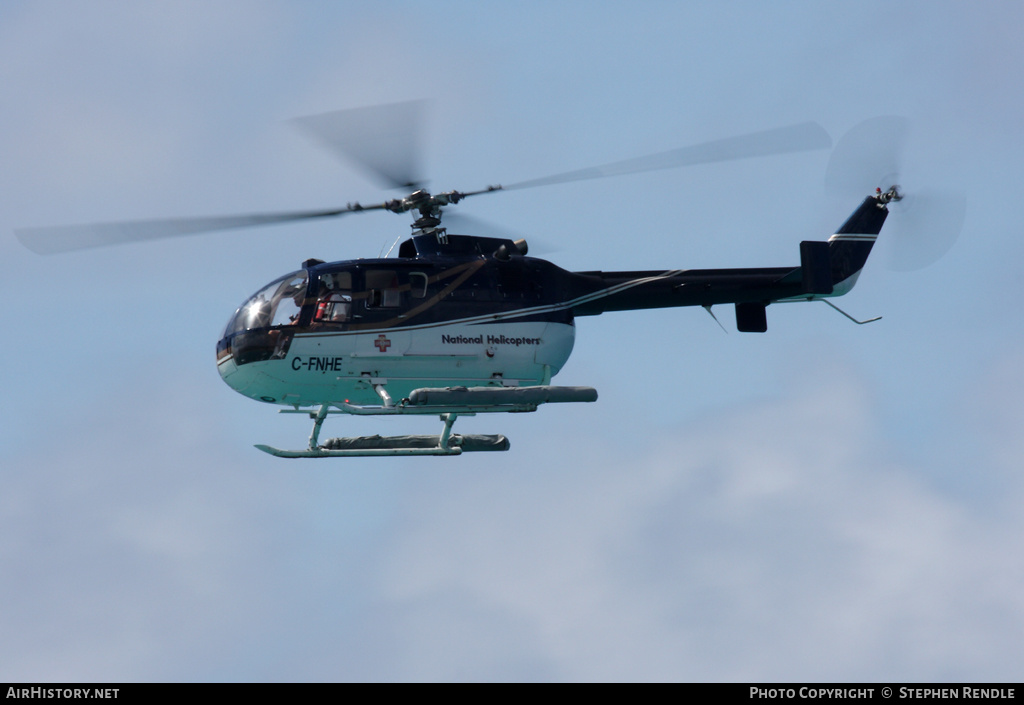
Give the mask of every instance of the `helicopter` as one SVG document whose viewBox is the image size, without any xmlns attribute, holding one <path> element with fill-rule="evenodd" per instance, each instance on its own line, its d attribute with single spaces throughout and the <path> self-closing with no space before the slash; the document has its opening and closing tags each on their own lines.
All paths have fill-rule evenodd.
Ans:
<svg viewBox="0 0 1024 705">
<path fill-rule="evenodd" d="M 904 198 L 898 184 L 877 187 L 826 241 L 802 241 L 799 246 L 799 264 L 787 267 L 572 272 L 530 254 L 525 239 L 450 233 L 444 223 L 445 211 L 469 198 L 511 190 L 719 161 L 831 148 L 831 138 L 817 123 L 802 123 L 503 186 L 495 184 L 475 191 L 430 193 L 412 172 L 406 152 L 420 104 L 403 103 L 335 112 L 298 120 L 301 127 L 321 142 L 359 163 L 389 187 L 404 190 L 403 196 L 367 205 L 356 203 L 328 210 L 19 229 L 15 234 L 24 245 L 41 254 L 208 231 L 302 221 L 376 211 L 412 215 L 411 235 L 398 245 L 397 256 L 331 262 L 309 258 L 297 269 L 262 287 L 233 312 L 216 347 L 216 367 L 227 385 L 242 395 L 293 414 L 307 414 L 314 423 L 306 448 L 290 451 L 258 443 L 256 449 L 283 458 L 440 455 L 509 450 L 506 436 L 453 433 L 457 417 L 488 413 L 535 412 L 543 404 L 595 402 L 598 392 L 590 387 L 551 385 L 573 351 L 576 319 L 614 311 L 700 306 L 716 319 L 712 306 L 733 305 L 739 332 L 766 333 L 769 304 L 820 300 L 859 325 L 879 319 L 857 320 L 828 301 L 852 290 L 893 205 Z M 326 418 L 338 414 L 377 416 L 434 415 L 444 424 L 438 435 L 319 439 Z"/>
</svg>

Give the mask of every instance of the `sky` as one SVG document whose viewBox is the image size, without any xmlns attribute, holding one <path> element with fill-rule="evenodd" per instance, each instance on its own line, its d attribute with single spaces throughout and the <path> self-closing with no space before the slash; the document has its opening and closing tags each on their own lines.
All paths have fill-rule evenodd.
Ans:
<svg viewBox="0 0 1024 705">
<path fill-rule="evenodd" d="M 1024 440 L 1024 382 L 1019 177 L 1023 8 L 1011 2 L 725 3 L 214 2 L 6 2 L 0 6 L 0 285 L 7 331 L 0 355 L 5 402 L 0 415 L 0 681 L 1018 681 L 1024 665 Z M 213 349 L 230 315 L 249 295 L 310 257 L 332 260 L 379 256 L 409 225 L 387 214 L 215 234 L 40 257 L 14 239 L 15 228 L 131 219 L 326 208 L 390 197 L 356 169 L 319 149 L 287 123 L 296 116 L 416 99 L 429 100 L 422 158 L 432 189 L 469 191 L 812 119 L 836 140 L 867 118 L 899 114 L 912 125 L 900 178 L 905 191 L 947 190 L 968 199 L 963 231 L 945 257 L 923 270 L 896 272 L 886 262 L 901 226 L 895 210 L 854 291 L 836 303 L 856 317 L 883 320 L 859 327 L 820 304 L 771 306 L 767 334 L 738 334 L 729 308 L 715 309 L 728 334 L 698 308 L 614 314 L 578 320 L 575 352 L 554 382 L 598 388 L 598 403 L 542 407 L 537 413 L 460 419 L 457 431 L 508 435 L 510 452 L 450 458 L 280 460 L 254 450 L 253 443 L 302 448 L 310 423 L 239 396 L 218 379 Z M 498 194 L 465 203 L 463 213 L 507 228 L 568 270 L 796 266 L 801 239 L 827 239 L 865 195 L 836 195 L 824 189 L 828 150 Z M 324 436 L 437 432 L 431 420 L 330 418 Z"/>
</svg>

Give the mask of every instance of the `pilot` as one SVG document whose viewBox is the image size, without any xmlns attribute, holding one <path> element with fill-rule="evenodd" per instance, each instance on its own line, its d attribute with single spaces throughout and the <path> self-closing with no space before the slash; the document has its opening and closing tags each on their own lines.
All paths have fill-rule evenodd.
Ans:
<svg viewBox="0 0 1024 705">
<path fill-rule="evenodd" d="M 305 300 L 305 290 L 298 290 L 292 298 L 296 311 L 288 317 L 289 324 L 297 325 L 301 316 L 301 310 Z"/>
</svg>

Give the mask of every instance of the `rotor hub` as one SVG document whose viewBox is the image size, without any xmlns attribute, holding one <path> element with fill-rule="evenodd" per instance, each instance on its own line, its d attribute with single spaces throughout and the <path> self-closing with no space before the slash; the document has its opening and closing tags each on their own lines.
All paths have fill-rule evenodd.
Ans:
<svg viewBox="0 0 1024 705">
<path fill-rule="evenodd" d="M 875 198 L 883 205 L 893 202 L 898 202 L 902 200 L 904 196 L 898 185 L 892 185 L 887 191 L 882 192 L 881 188 L 876 188 L 876 193 Z"/>
</svg>

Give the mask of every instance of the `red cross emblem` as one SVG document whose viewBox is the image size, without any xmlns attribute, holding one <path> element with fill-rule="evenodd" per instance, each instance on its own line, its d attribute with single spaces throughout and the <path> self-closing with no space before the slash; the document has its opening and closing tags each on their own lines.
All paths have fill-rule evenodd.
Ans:
<svg viewBox="0 0 1024 705">
<path fill-rule="evenodd" d="M 391 344 L 391 342 L 384 334 L 380 334 L 374 344 L 378 349 L 381 353 L 385 352 Z"/>
</svg>

